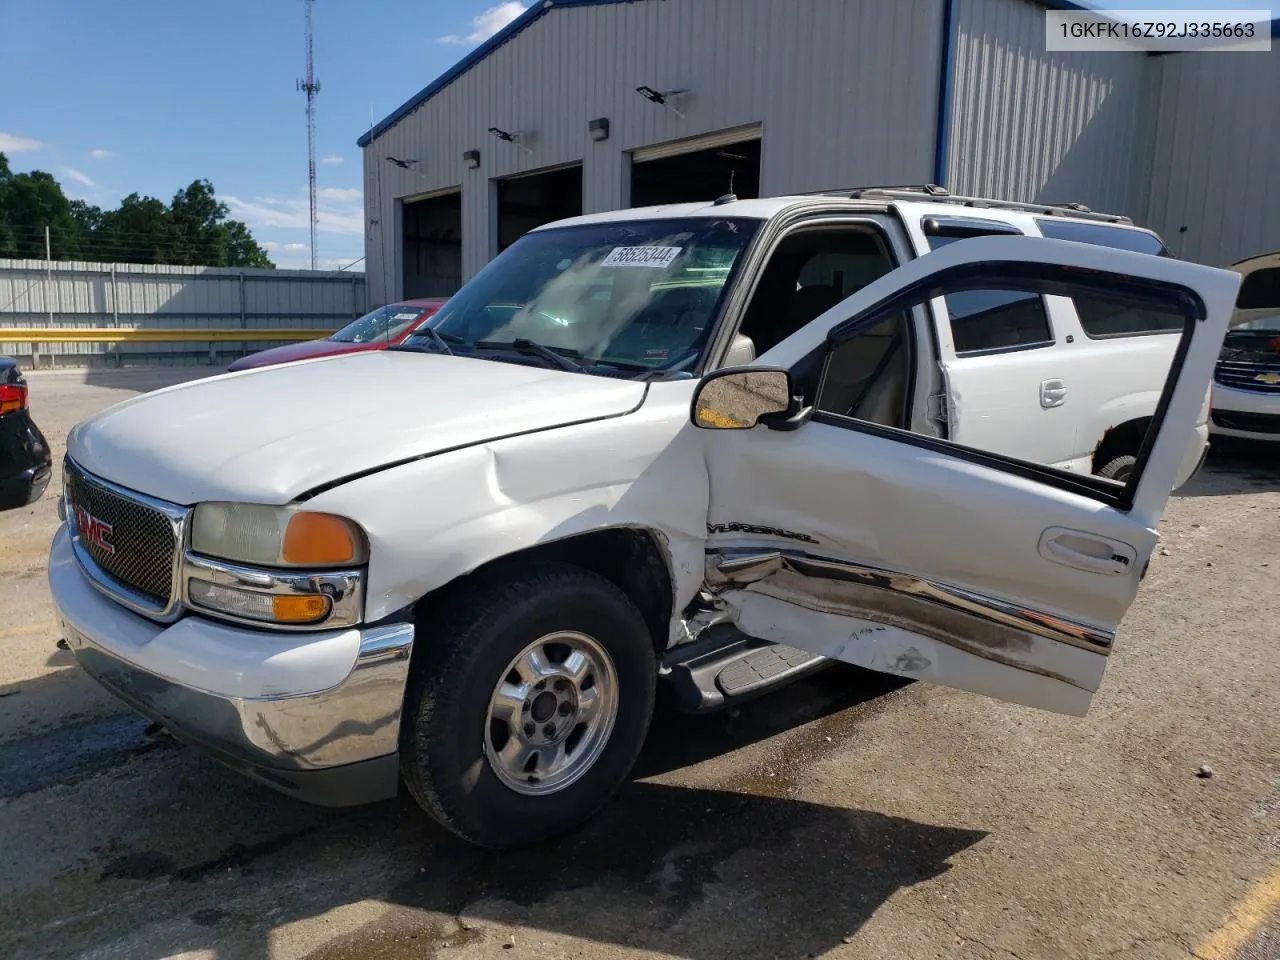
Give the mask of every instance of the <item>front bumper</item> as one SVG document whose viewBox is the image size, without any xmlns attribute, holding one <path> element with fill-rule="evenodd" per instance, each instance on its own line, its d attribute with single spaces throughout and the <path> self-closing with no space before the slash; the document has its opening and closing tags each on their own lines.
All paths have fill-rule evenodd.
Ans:
<svg viewBox="0 0 1280 960">
<path fill-rule="evenodd" d="M 65 639 L 80 666 L 133 709 L 163 725 L 175 737 L 256 780 L 304 801 L 335 806 L 355 805 L 393 797 L 397 792 L 399 723 L 414 633 L 411 622 L 299 635 L 241 628 L 190 615 L 172 624 L 158 624 L 104 597 L 79 568 L 64 524 L 55 537 L 49 559 L 49 584 Z"/>
<path fill-rule="evenodd" d="M 1280 393 L 1270 393 L 1235 389 L 1215 383 L 1213 387 L 1209 425 L 1211 435 L 1216 436 L 1270 442 L 1280 442 Z"/>
<path fill-rule="evenodd" d="M 51 465 L 42 464 L 21 471 L 12 476 L 0 479 L 0 509 L 16 509 L 33 503 L 40 499 L 47 488 L 52 476 Z"/>
</svg>

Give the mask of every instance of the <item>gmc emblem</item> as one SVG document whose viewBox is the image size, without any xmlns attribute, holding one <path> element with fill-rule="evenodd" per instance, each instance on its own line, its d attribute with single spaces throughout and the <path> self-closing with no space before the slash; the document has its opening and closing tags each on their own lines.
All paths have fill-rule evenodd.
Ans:
<svg viewBox="0 0 1280 960">
<path fill-rule="evenodd" d="M 109 555 L 115 554 L 115 548 L 108 538 L 112 532 L 113 526 L 93 516 L 80 506 L 75 506 L 74 510 L 80 539 L 87 545 Z"/>
</svg>

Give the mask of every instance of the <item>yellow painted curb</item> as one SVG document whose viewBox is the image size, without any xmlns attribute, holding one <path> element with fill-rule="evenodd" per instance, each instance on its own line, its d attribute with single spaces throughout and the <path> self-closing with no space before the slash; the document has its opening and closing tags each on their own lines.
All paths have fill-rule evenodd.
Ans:
<svg viewBox="0 0 1280 960">
<path fill-rule="evenodd" d="M 1204 960 L 1235 960 L 1238 950 L 1254 938 L 1274 908 L 1280 905 L 1280 868 L 1277 868 L 1271 875 L 1254 885 L 1234 908 L 1228 920 L 1204 940 L 1195 951 L 1195 956 Z"/>
</svg>

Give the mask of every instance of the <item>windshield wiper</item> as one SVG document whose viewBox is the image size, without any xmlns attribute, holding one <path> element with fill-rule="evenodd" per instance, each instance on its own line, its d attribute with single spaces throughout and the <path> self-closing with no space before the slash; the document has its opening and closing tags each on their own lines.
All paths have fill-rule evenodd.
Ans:
<svg viewBox="0 0 1280 960">
<path fill-rule="evenodd" d="M 463 342 L 462 338 L 449 335 L 444 335 L 429 326 L 425 326 L 418 331 L 415 331 L 415 336 L 424 335 L 431 339 L 442 351 L 450 355 L 456 355 L 448 343 L 446 337 L 454 342 L 459 343 Z"/>
<path fill-rule="evenodd" d="M 551 348 L 532 340 L 524 338 L 518 338 L 511 341 L 477 341 L 473 346 L 478 349 L 510 349 L 522 353 L 531 353 L 569 372 L 587 372 L 584 367 L 570 358 L 581 357 L 581 352 L 565 348 Z"/>
</svg>

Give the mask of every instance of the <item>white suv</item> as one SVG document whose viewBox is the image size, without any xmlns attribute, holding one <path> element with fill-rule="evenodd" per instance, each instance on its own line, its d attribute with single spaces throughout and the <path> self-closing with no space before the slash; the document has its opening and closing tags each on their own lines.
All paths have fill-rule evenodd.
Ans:
<svg viewBox="0 0 1280 960">
<path fill-rule="evenodd" d="M 403 347 L 232 373 L 135 397 L 77 425 L 67 439 L 64 518 L 50 550 L 49 582 L 66 638 L 81 666 L 136 709 L 235 768 L 300 798 L 339 805 L 386 798 L 403 782 L 427 811 L 470 842 L 499 848 L 557 834 L 583 822 L 627 777 L 649 725 L 657 684 L 668 683 L 687 711 L 714 710 L 838 661 L 1055 711 L 1083 715 L 1101 681 L 1118 625 L 1140 586 L 1166 500 L 1203 457 L 1210 379 L 1241 277 L 1162 256 L 1158 238 L 1111 216 L 952 197 L 933 191 L 864 191 L 852 194 L 672 205 L 589 216 L 533 230 L 491 262 Z"/>
<path fill-rule="evenodd" d="M 1212 436 L 1270 442 L 1280 441 L 1280 251 L 1233 264 L 1231 269 L 1243 276 L 1230 331 L 1226 334 L 1219 362 L 1215 369 L 1209 430 Z"/>
</svg>

